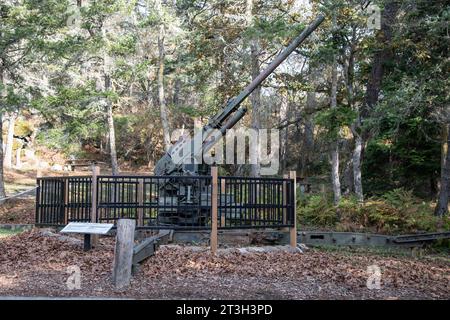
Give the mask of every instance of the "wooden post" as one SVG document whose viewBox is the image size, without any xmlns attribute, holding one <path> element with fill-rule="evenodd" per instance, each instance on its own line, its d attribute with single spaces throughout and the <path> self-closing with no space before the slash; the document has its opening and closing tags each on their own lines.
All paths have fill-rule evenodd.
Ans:
<svg viewBox="0 0 450 320">
<path fill-rule="evenodd" d="M 294 208 L 293 209 L 293 227 L 290 228 L 290 246 L 296 248 L 297 246 L 297 234 L 296 215 L 296 196 L 297 198 L 296 189 L 296 172 L 294 171 L 290 171 L 289 178 L 293 180 L 293 191 L 294 195 L 293 204 Z"/>
<path fill-rule="evenodd" d="M 285 182 L 283 182 L 283 204 L 286 205 L 287 203 L 287 183 Z M 285 207 L 283 210 L 283 224 L 287 224 L 287 210 Z M 283 177 L 284 179 L 288 179 L 289 177 L 289 175 L 288 174 L 284 174 Z"/>
<path fill-rule="evenodd" d="M 118 289 L 124 288 L 129 285 L 131 278 L 133 254 L 134 240 L 134 235 L 136 223 L 135 219 L 119 219 L 117 223 L 117 231 L 115 247 L 113 269 L 113 284 Z"/>
<path fill-rule="evenodd" d="M 226 196 L 224 197 L 225 201 L 228 201 L 226 193 L 226 181 L 227 180 L 223 179 L 221 181 L 221 193 Z M 225 226 L 226 220 L 225 213 L 222 212 L 221 217 L 221 222 L 220 226 L 223 227 Z"/>
<path fill-rule="evenodd" d="M 216 253 L 218 245 L 218 167 L 211 167 L 212 185 L 211 204 L 212 208 L 211 217 L 211 232 L 210 241 L 211 251 L 214 255 Z"/>
<path fill-rule="evenodd" d="M 144 180 L 143 178 L 139 180 L 137 192 L 138 205 L 140 206 L 143 206 L 144 202 Z M 143 226 L 144 222 L 143 221 L 143 217 L 144 209 L 141 207 L 137 209 L 137 225 L 139 226 Z"/>
<path fill-rule="evenodd" d="M 100 167 L 93 165 L 92 168 L 92 185 L 91 189 L 92 193 L 91 197 L 92 201 L 91 212 L 91 222 L 93 223 L 97 223 L 97 185 L 98 187 L 97 180 L 99 174 L 100 176 Z M 98 235 L 92 235 L 91 239 L 91 243 L 94 247 L 98 245 Z"/>
<path fill-rule="evenodd" d="M 69 208 L 68 203 L 69 205 L 69 177 L 67 173 L 62 174 L 65 176 L 64 183 L 64 224 L 66 225 L 68 224 Z"/>
</svg>

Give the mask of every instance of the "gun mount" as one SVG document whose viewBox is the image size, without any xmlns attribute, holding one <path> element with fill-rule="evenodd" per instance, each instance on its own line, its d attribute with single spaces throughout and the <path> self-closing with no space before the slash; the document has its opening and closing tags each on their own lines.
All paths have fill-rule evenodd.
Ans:
<svg viewBox="0 0 450 320">
<path fill-rule="evenodd" d="M 181 137 L 179 141 L 173 145 L 169 149 L 157 163 L 154 170 L 156 176 L 167 176 L 167 181 L 160 186 L 159 201 L 182 204 L 187 203 L 202 203 L 208 200 L 210 186 L 206 182 L 199 185 L 193 183 L 189 176 L 210 175 L 209 166 L 203 163 L 203 157 L 227 131 L 235 126 L 243 117 L 247 111 L 245 107 L 241 107 L 242 102 L 299 46 L 305 41 L 308 37 L 324 20 L 324 16 L 320 15 L 299 34 L 253 81 L 242 90 L 239 95 L 229 100 L 225 107 L 218 113 L 210 119 L 208 123 L 192 137 Z M 207 221 L 210 213 L 202 209 L 185 209 L 182 213 L 174 209 L 160 213 L 161 223 L 172 225 L 183 225 L 185 221 L 203 226 Z M 184 180 L 177 179 L 178 183 L 176 187 L 171 182 L 170 176 L 187 176 Z M 234 202 L 233 195 L 225 195 L 228 201 Z"/>
</svg>

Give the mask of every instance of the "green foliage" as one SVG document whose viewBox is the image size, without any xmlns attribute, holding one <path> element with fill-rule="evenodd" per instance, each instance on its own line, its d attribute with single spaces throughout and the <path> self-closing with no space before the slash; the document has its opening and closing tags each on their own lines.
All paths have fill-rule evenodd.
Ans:
<svg viewBox="0 0 450 320">
<path fill-rule="evenodd" d="M 433 215 L 433 207 L 429 202 L 425 202 L 415 197 L 412 191 L 408 191 L 403 189 L 394 189 L 384 194 L 380 197 L 372 197 L 362 204 L 358 202 L 356 198 L 352 196 L 343 197 L 338 206 L 334 206 L 332 200 L 332 196 L 318 195 L 313 195 L 308 197 L 301 202 L 298 208 L 298 223 L 302 226 L 325 228 L 340 231 L 350 231 L 373 232 L 389 234 L 400 234 L 420 232 L 431 232 L 441 230 L 450 230 L 450 219 L 446 217 L 442 219 Z"/>
<path fill-rule="evenodd" d="M 363 164 L 363 178 L 364 188 L 368 195 L 380 195 L 388 189 L 402 187 L 413 190 L 416 195 L 429 198 L 434 197 L 437 189 L 437 182 L 440 177 L 440 137 L 442 124 L 448 123 L 450 115 L 448 106 L 450 99 L 449 90 L 448 63 L 448 41 L 442 40 L 447 38 L 447 30 L 449 10 L 444 1 L 435 1 L 432 5 L 425 2 L 407 1 L 402 5 L 404 14 L 400 16 L 393 29 L 392 51 L 395 55 L 386 68 L 386 74 L 383 80 L 383 95 L 370 118 L 366 122 L 367 127 L 375 134 L 367 147 Z"/>
<path fill-rule="evenodd" d="M 326 195 L 314 195 L 306 199 L 306 201 L 298 208 L 299 216 L 298 223 L 301 225 L 305 224 L 307 225 L 325 227 L 330 227 L 334 226 L 337 222 L 337 217 L 335 209 L 330 204 L 331 202 Z"/>
<path fill-rule="evenodd" d="M 150 27 L 154 27 L 158 26 L 161 22 L 162 21 L 161 17 L 162 18 L 159 13 L 153 10 L 150 10 L 144 18 L 139 21 L 139 25 L 137 25 L 141 28 Z"/>
<path fill-rule="evenodd" d="M 63 128 L 54 128 L 43 131 L 40 131 L 36 136 L 36 140 L 39 145 L 43 145 L 50 149 L 62 151 L 68 154 L 74 152 L 79 151 L 79 145 L 73 143 L 68 134 L 64 130 Z"/>
<path fill-rule="evenodd" d="M 121 56 L 127 56 L 127 55 L 135 53 L 136 50 L 137 40 L 136 36 L 132 35 L 127 35 L 117 39 L 111 46 L 110 51 L 113 54 Z"/>
<path fill-rule="evenodd" d="M 116 140 L 121 142 L 117 146 L 117 153 L 120 158 L 126 161 L 131 161 L 136 165 L 141 165 L 148 164 L 148 160 L 144 157 L 142 155 L 146 152 L 147 144 L 151 144 L 148 132 L 152 125 L 147 122 L 142 120 L 142 115 L 138 114 L 129 114 L 127 115 L 118 115 L 114 117 Z M 149 159 L 158 156 L 154 154 L 149 156 Z"/>
<path fill-rule="evenodd" d="M 39 142 L 51 149 L 62 151 L 67 154 L 72 154 L 80 151 L 82 144 L 97 141 L 105 132 L 105 118 L 102 105 L 100 103 L 100 99 L 106 95 L 96 91 L 93 82 L 85 86 L 71 87 L 59 86 L 55 95 L 40 98 L 33 101 L 34 107 L 41 112 L 43 116 L 47 121 L 41 128 L 37 137 Z"/>
<path fill-rule="evenodd" d="M 327 129 L 327 135 L 329 139 L 334 139 L 339 136 L 340 129 L 345 126 L 349 126 L 355 121 L 356 117 L 356 112 L 347 106 L 341 105 L 334 109 L 327 109 L 323 111 L 317 113 L 316 118 L 316 123 L 321 126 Z"/>
<path fill-rule="evenodd" d="M 392 105 L 386 101 L 379 106 L 380 114 L 377 125 L 377 135 L 368 143 L 363 164 L 363 181 L 365 190 L 368 195 L 379 195 L 388 189 L 403 187 L 414 190 L 417 196 L 428 197 L 433 195 L 433 185 L 439 177 L 440 167 L 440 145 L 439 141 L 440 129 L 430 118 L 429 110 L 421 106 L 406 114 L 399 103 L 395 105 L 401 109 L 397 110 Z"/>
</svg>

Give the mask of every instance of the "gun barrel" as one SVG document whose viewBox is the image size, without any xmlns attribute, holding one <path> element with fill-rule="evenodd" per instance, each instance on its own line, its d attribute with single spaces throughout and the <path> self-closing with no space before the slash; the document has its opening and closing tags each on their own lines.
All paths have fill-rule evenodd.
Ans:
<svg viewBox="0 0 450 320">
<path fill-rule="evenodd" d="M 213 117 L 213 123 L 221 123 L 234 111 L 239 107 L 240 103 L 250 95 L 276 68 L 299 46 L 325 19 L 324 15 L 319 15 L 310 25 L 301 32 L 301 34 L 294 39 L 269 65 L 264 71 L 263 71 L 248 85 L 243 90 L 237 97 L 233 98 L 223 111 L 218 114 L 214 119 Z"/>
<path fill-rule="evenodd" d="M 213 147 L 220 137 L 225 134 L 227 129 L 231 129 L 244 115 L 246 111 L 245 107 L 238 110 L 241 103 L 298 47 L 324 20 L 324 16 L 320 15 L 307 27 L 269 64 L 267 68 L 256 77 L 239 95 L 228 102 L 224 109 L 212 118 L 209 122 L 194 138 L 181 141 L 174 145 L 157 163 L 154 171 L 156 175 L 172 174 L 175 172 L 181 172 L 184 161 L 201 156 L 206 149 L 206 151 Z M 192 148 L 190 152 L 184 153 L 185 147 Z M 192 143 L 198 139 L 203 142 L 200 144 Z"/>
</svg>

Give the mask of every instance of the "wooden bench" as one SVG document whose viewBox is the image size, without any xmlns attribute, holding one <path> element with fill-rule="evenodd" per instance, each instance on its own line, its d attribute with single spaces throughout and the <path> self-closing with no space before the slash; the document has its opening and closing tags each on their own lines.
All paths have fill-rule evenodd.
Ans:
<svg viewBox="0 0 450 320">
<path fill-rule="evenodd" d="M 74 160 L 69 160 L 65 161 L 64 165 L 65 167 L 66 168 L 71 171 L 75 171 L 75 168 L 78 167 L 89 167 L 93 165 L 103 164 L 107 164 L 104 162 L 88 159 L 72 159 Z"/>
</svg>

